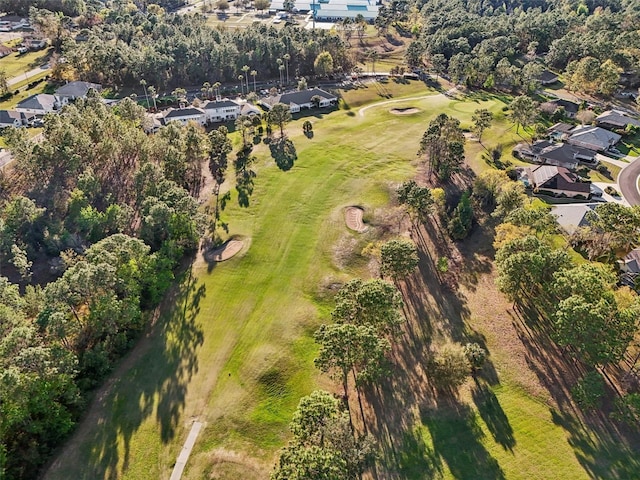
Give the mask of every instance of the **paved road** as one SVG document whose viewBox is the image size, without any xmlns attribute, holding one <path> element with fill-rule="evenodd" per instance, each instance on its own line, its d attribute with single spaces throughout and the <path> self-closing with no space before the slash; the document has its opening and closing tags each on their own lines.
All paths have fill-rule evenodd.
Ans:
<svg viewBox="0 0 640 480">
<path fill-rule="evenodd" d="M 640 193 L 638 190 L 638 178 L 640 175 L 640 159 L 638 159 L 629 164 L 624 168 L 621 171 L 618 178 L 618 182 L 622 195 L 631 206 L 640 205 Z"/>
<path fill-rule="evenodd" d="M 37 75 L 41 74 L 41 73 L 49 71 L 49 67 L 45 68 L 41 66 L 7 80 L 7 84 L 9 87 L 15 84 L 19 83 Z"/>
</svg>

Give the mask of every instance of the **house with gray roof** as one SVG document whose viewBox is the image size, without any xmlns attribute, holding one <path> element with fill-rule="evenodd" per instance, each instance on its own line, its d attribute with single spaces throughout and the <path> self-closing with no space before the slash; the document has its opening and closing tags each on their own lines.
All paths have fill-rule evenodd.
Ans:
<svg viewBox="0 0 640 480">
<path fill-rule="evenodd" d="M 21 127 L 26 125 L 32 121 L 35 117 L 35 115 L 16 111 L 14 110 L 0 110 L 0 128 L 15 127 Z"/>
<path fill-rule="evenodd" d="M 80 98 L 85 98 L 90 90 L 94 90 L 99 93 L 102 89 L 102 85 L 94 83 L 81 81 L 72 81 L 58 88 L 55 93 L 59 98 L 63 98 L 69 101 L 74 101 Z"/>
<path fill-rule="evenodd" d="M 571 170 L 575 170 L 581 162 L 592 164 L 596 162 L 596 152 L 588 149 L 565 143 L 556 143 L 546 140 L 534 142 L 530 145 L 525 143 L 517 145 L 514 149 L 515 156 L 532 162 L 549 165 L 563 167 Z"/>
<path fill-rule="evenodd" d="M 640 127 L 640 121 L 619 110 L 608 110 L 596 117 L 596 124 L 601 127 L 606 128 L 619 128 L 623 129 L 630 125 L 636 127 Z"/>
<path fill-rule="evenodd" d="M 541 73 L 538 77 L 538 79 L 542 85 L 550 85 L 558 81 L 558 75 L 548 70 L 545 70 L 541 72 Z"/>
<path fill-rule="evenodd" d="M 170 108 L 161 113 L 160 121 L 163 125 L 167 125 L 168 123 L 176 121 L 184 125 L 190 122 L 194 122 L 202 126 L 206 124 L 206 114 L 204 110 L 194 107 L 188 107 L 184 108 Z"/>
<path fill-rule="evenodd" d="M 585 227 L 589 225 L 588 217 L 588 213 L 595 210 L 597 204 L 593 203 L 588 204 L 577 204 L 557 205 L 552 207 L 551 212 L 555 217 L 560 227 L 568 234 L 572 234 L 579 228 Z"/>
<path fill-rule="evenodd" d="M 571 131 L 567 140 L 569 144 L 584 148 L 598 152 L 603 152 L 614 146 L 621 138 L 621 136 L 603 128 L 586 125 L 584 126 L 578 126 Z"/>
<path fill-rule="evenodd" d="M 579 110 L 579 106 L 577 103 L 564 99 L 559 98 L 543 103 L 541 107 L 545 111 L 553 111 L 554 115 L 558 110 L 563 109 L 566 117 L 574 119 Z M 545 110 L 544 109 L 545 105 L 548 106 L 548 110 Z"/>
<path fill-rule="evenodd" d="M 46 94 L 38 94 L 30 96 L 18 103 L 15 109 L 16 111 L 28 114 L 43 115 L 53 112 L 59 109 L 67 103 L 67 99 L 60 98 L 56 95 Z"/>
<path fill-rule="evenodd" d="M 278 103 L 289 105 L 291 113 L 295 113 L 299 112 L 303 109 L 310 109 L 315 107 L 314 100 L 318 100 L 317 108 L 326 108 L 334 105 L 338 102 L 338 97 L 326 91 L 319 88 L 315 88 L 306 90 L 289 92 L 278 95 L 272 96 L 262 99 L 260 103 L 269 110 Z"/>
<path fill-rule="evenodd" d="M 206 122 L 222 122 L 236 120 L 241 113 L 241 105 L 235 101 L 227 99 L 218 99 L 220 100 L 209 101 L 200 107 L 205 113 Z"/>
</svg>

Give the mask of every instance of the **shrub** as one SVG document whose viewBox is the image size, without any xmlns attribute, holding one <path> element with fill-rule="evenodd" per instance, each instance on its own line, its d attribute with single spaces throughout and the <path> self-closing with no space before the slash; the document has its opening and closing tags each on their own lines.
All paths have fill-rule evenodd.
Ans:
<svg viewBox="0 0 640 480">
<path fill-rule="evenodd" d="M 463 351 L 472 369 L 475 370 L 481 369 L 486 360 L 487 356 L 487 352 L 477 343 L 468 343 L 463 347 Z"/>
<path fill-rule="evenodd" d="M 580 380 L 576 384 L 571 390 L 572 396 L 579 406 L 587 410 L 592 410 L 598 408 L 600 405 L 600 401 L 604 394 L 604 381 L 601 374 L 595 370 L 588 373 Z"/>
<path fill-rule="evenodd" d="M 444 346 L 436 356 L 432 360 L 430 365 L 433 379 L 436 385 L 440 388 L 456 388 L 460 386 L 465 382 L 470 370 L 470 365 L 465 354 L 460 346 L 448 344 Z"/>
</svg>

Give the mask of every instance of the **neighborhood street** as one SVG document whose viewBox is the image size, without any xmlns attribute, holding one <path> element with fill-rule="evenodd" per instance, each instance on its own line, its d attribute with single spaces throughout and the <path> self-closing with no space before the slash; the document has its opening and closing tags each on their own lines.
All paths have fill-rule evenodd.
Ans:
<svg viewBox="0 0 640 480">
<path fill-rule="evenodd" d="M 10 87 L 16 84 L 29 79 L 33 77 L 49 70 L 49 66 L 50 65 L 46 64 L 33 69 L 14 77 L 7 80 L 7 85 Z"/>
<path fill-rule="evenodd" d="M 622 194 L 629 204 L 633 206 L 636 205 L 640 205 L 640 193 L 638 190 L 638 178 L 640 175 L 640 161 L 636 160 L 631 163 L 621 170 L 618 179 L 618 183 Z"/>
</svg>

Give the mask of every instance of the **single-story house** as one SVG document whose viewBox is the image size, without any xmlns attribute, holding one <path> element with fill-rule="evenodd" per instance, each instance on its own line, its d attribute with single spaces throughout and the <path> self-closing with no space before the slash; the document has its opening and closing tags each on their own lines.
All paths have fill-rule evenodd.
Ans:
<svg viewBox="0 0 640 480">
<path fill-rule="evenodd" d="M 618 261 L 620 269 L 623 273 L 630 273 L 636 275 L 640 274 L 640 248 L 636 248 L 627 254 L 623 259 Z"/>
<path fill-rule="evenodd" d="M 161 119 L 162 124 L 165 125 L 171 122 L 175 121 L 179 122 L 183 125 L 185 125 L 189 122 L 194 122 L 200 125 L 205 125 L 207 121 L 205 111 L 199 108 L 194 107 L 178 108 L 170 108 L 162 112 Z"/>
<path fill-rule="evenodd" d="M 580 147 L 599 152 L 605 151 L 614 146 L 621 138 L 621 136 L 608 130 L 599 127 L 587 126 L 578 126 L 571 131 L 567 141 L 569 143 Z"/>
<path fill-rule="evenodd" d="M 548 128 L 547 132 L 549 133 L 549 136 L 557 140 L 562 140 L 569 136 L 570 131 L 574 128 L 574 125 L 569 124 L 561 122 L 559 122 Z"/>
<path fill-rule="evenodd" d="M 47 39 L 37 36 L 31 36 L 23 38 L 23 45 L 30 50 L 37 50 L 45 48 L 48 44 Z"/>
<path fill-rule="evenodd" d="M 74 101 L 80 98 L 85 98 L 90 90 L 94 90 L 99 93 L 102 89 L 102 85 L 94 83 L 81 81 L 72 81 L 58 88 L 54 93 L 60 98 L 68 99 L 66 101 Z"/>
<path fill-rule="evenodd" d="M 579 177 L 565 168 L 556 166 L 546 165 L 540 165 L 523 169 L 520 179 L 536 193 L 545 194 L 555 196 L 565 196 L 570 198 L 581 197 L 588 198 L 590 195 L 590 183 L 584 183 L 579 181 Z"/>
<path fill-rule="evenodd" d="M 11 48 L 4 45 L 0 44 L 0 58 L 2 58 L 11 54 L 13 51 Z"/>
<path fill-rule="evenodd" d="M 563 108 L 565 113 L 566 117 L 574 119 L 579 110 L 579 105 L 576 103 L 568 100 L 562 99 L 555 99 L 541 104 L 541 108 L 545 111 L 545 106 L 548 106 L 548 111 L 553 111 L 554 114 L 558 109 Z"/>
<path fill-rule="evenodd" d="M 299 112 L 303 109 L 315 108 L 314 100 L 317 96 L 319 108 L 326 108 L 336 104 L 338 99 L 336 96 L 319 88 L 314 88 L 306 90 L 289 92 L 278 95 L 272 96 L 262 99 L 260 103 L 270 110 L 275 104 L 280 103 L 289 105 L 292 114 Z"/>
<path fill-rule="evenodd" d="M 58 97 L 57 95 L 45 94 L 37 94 L 26 98 L 17 104 L 15 111 L 37 115 L 43 115 L 58 110 L 67 103 L 67 99 Z"/>
<path fill-rule="evenodd" d="M 596 124 L 604 128 L 625 128 L 629 125 L 636 127 L 640 127 L 640 121 L 619 110 L 608 110 L 596 117 Z"/>
<path fill-rule="evenodd" d="M 544 70 L 539 76 L 538 79 L 542 85 L 550 85 L 558 81 L 558 75 L 548 70 Z"/>
<path fill-rule="evenodd" d="M 587 214 L 596 208 L 597 204 L 569 204 L 565 205 L 557 205 L 552 207 L 551 212 L 556 218 L 559 225 L 567 234 L 572 234 L 579 228 L 585 227 L 589 225 Z"/>
<path fill-rule="evenodd" d="M 0 128 L 13 127 L 21 127 L 26 125 L 30 123 L 35 117 L 35 115 L 16 111 L 14 110 L 0 110 Z"/>
<path fill-rule="evenodd" d="M 594 163 L 596 160 L 596 152 L 591 150 L 564 143 L 555 143 L 545 140 L 535 142 L 531 145 L 527 144 L 519 144 L 514 149 L 514 154 L 518 157 L 537 163 L 563 167 L 574 171 L 578 166 L 579 162 Z"/>
<path fill-rule="evenodd" d="M 220 99 L 222 100 L 209 101 L 200 107 L 205 112 L 205 120 L 207 123 L 212 122 L 221 122 L 235 120 L 241 113 L 241 108 L 240 104 L 232 100 L 226 99 Z"/>
</svg>

